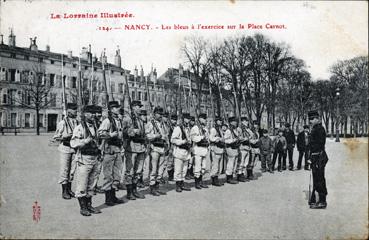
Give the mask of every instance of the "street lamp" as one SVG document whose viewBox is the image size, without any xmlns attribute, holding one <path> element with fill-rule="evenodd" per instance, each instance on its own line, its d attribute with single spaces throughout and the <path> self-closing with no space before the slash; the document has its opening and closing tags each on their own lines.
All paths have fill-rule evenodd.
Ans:
<svg viewBox="0 0 369 240">
<path fill-rule="evenodd" d="M 336 99 L 337 97 L 336 101 L 337 105 L 336 116 L 336 137 L 335 142 L 340 142 L 339 135 L 339 113 L 340 115 L 339 110 L 339 100 L 340 92 L 340 88 L 337 88 L 336 91 Z"/>
</svg>

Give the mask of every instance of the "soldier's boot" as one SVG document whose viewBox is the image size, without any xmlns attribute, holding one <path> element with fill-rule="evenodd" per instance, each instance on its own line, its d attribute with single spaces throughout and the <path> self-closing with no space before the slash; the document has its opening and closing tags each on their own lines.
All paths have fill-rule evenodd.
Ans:
<svg viewBox="0 0 369 240">
<path fill-rule="evenodd" d="M 173 181 L 174 179 L 174 169 L 166 171 L 168 172 L 168 181 Z"/>
<path fill-rule="evenodd" d="M 127 192 L 127 199 L 130 200 L 136 200 L 136 198 L 133 193 L 132 184 L 126 184 Z"/>
<path fill-rule="evenodd" d="M 203 177 L 201 174 L 200 179 L 200 187 L 203 188 L 210 188 L 204 183 L 203 179 Z"/>
<path fill-rule="evenodd" d="M 71 190 L 71 184 L 73 183 L 69 182 L 67 184 L 68 189 L 67 187 L 67 189 L 69 194 L 73 199 L 75 197 L 75 193 Z"/>
<path fill-rule="evenodd" d="M 228 175 L 226 176 L 227 180 L 227 183 L 232 184 L 236 184 L 239 182 L 235 180 L 234 180 L 232 175 Z"/>
<path fill-rule="evenodd" d="M 246 182 L 246 180 L 242 174 L 237 174 L 237 181 L 242 182 Z"/>
<path fill-rule="evenodd" d="M 167 193 L 161 190 L 160 189 L 159 182 L 156 182 L 155 187 L 156 187 L 156 191 L 161 195 L 166 195 Z"/>
<path fill-rule="evenodd" d="M 92 207 L 92 197 L 86 197 L 87 206 L 87 210 L 91 213 L 94 214 L 98 214 L 102 212 L 99 209 Z"/>
<path fill-rule="evenodd" d="M 95 192 L 98 193 L 102 194 L 106 192 L 99 186 L 96 186 L 95 188 Z"/>
<path fill-rule="evenodd" d="M 68 185 L 66 184 L 62 184 L 62 197 L 63 199 L 67 199 L 67 200 L 71 199 L 71 197 L 68 191 Z"/>
<path fill-rule="evenodd" d="M 181 183 L 180 181 L 176 181 L 176 192 L 182 192 Z"/>
<path fill-rule="evenodd" d="M 137 186 L 136 184 L 132 184 L 132 192 L 135 197 L 139 199 L 145 199 L 145 196 L 139 192 L 137 190 Z"/>
<path fill-rule="evenodd" d="M 214 186 L 218 186 L 219 187 L 223 185 L 219 182 L 219 180 L 218 176 L 213 176 L 212 179 L 212 185 Z"/>
<path fill-rule="evenodd" d="M 191 178 L 190 170 L 188 169 L 186 173 L 185 178 L 186 180 L 190 180 Z"/>
<path fill-rule="evenodd" d="M 80 207 L 80 214 L 84 216 L 91 216 L 91 213 L 88 211 L 87 206 L 86 197 L 78 197 L 78 199 Z"/>
<path fill-rule="evenodd" d="M 252 180 L 255 180 L 253 172 L 253 169 L 249 169 L 250 173 L 250 178 L 248 179 Z"/>
<path fill-rule="evenodd" d="M 105 204 L 108 206 L 114 206 L 115 204 L 112 198 L 112 191 L 116 191 L 114 190 L 106 190 L 105 193 Z"/>
<path fill-rule="evenodd" d="M 241 174 L 243 178 L 245 181 L 245 182 L 249 182 L 249 178 L 248 180 L 244 173 Z"/>
<path fill-rule="evenodd" d="M 115 189 L 111 189 L 111 193 L 112 197 L 111 197 L 113 202 L 116 204 L 120 204 L 125 203 L 124 200 L 120 199 L 116 197 L 116 191 Z"/>
<path fill-rule="evenodd" d="M 150 185 L 150 193 L 154 196 L 160 196 L 160 195 L 156 190 L 156 186 L 154 185 Z"/>
<path fill-rule="evenodd" d="M 143 179 L 143 176 L 142 176 L 138 179 L 137 186 L 139 188 L 144 188 L 145 187 Z"/>
<path fill-rule="evenodd" d="M 313 209 L 325 209 L 327 206 L 326 197 L 327 196 L 323 194 L 319 194 L 319 199 L 318 203 L 314 204 L 315 205 L 310 205 L 310 208 Z"/>
<path fill-rule="evenodd" d="M 191 188 L 186 186 L 185 185 L 184 181 L 180 181 L 180 186 L 183 191 L 191 191 Z"/>
<path fill-rule="evenodd" d="M 200 182 L 200 178 L 196 177 L 195 178 L 195 188 L 197 189 L 201 189 Z"/>
</svg>

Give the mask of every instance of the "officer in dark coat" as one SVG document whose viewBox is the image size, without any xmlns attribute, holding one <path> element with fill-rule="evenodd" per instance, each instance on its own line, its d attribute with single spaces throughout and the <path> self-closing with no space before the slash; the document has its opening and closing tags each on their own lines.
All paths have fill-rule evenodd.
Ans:
<svg viewBox="0 0 369 240">
<path fill-rule="evenodd" d="M 309 148 L 311 155 L 310 159 L 313 179 L 313 190 L 309 202 L 310 208 L 315 209 L 323 209 L 327 207 L 326 199 L 327 191 L 325 177 L 325 166 L 328 161 L 328 158 L 325 151 L 326 136 L 326 132 L 322 124 L 317 111 L 310 111 L 308 114 L 309 120 L 312 126 L 309 142 Z M 319 195 L 319 200 L 317 203 L 315 196 L 315 190 Z"/>
</svg>

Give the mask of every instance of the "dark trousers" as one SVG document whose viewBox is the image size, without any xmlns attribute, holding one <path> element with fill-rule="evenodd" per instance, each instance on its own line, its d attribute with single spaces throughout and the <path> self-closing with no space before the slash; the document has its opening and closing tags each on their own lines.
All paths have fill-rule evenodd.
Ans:
<svg viewBox="0 0 369 240">
<path fill-rule="evenodd" d="M 289 164 L 289 168 L 293 168 L 294 164 L 293 159 L 293 150 L 295 149 L 291 148 L 288 147 L 285 153 L 283 160 L 283 168 L 286 168 L 286 159 L 288 154 Z"/>
<path fill-rule="evenodd" d="M 304 151 L 299 151 L 299 156 L 297 166 L 298 170 L 299 169 L 301 168 L 302 160 L 303 156 L 304 158 L 304 168 L 307 169 L 308 169 L 309 166 L 308 165 L 307 161 L 309 157 L 309 151 L 307 150 L 302 150 Z"/>
<path fill-rule="evenodd" d="M 266 154 L 261 153 L 260 155 L 261 161 L 261 165 L 263 170 L 266 170 L 267 166 L 269 170 L 272 170 L 271 155 L 270 153 L 266 153 Z"/>
<path fill-rule="evenodd" d="M 313 179 L 313 193 L 314 191 L 318 192 L 320 201 L 325 203 L 325 198 L 327 194 L 326 182 L 325 177 L 325 163 L 321 161 L 319 161 L 319 156 L 312 156 L 312 162 L 311 166 Z"/>
<path fill-rule="evenodd" d="M 280 170 L 282 166 L 282 160 L 284 159 L 284 155 L 285 155 L 283 151 L 279 152 L 275 151 L 277 152 L 274 152 L 273 156 L 272 167 L 273 171 L 275 168 L 275 164 L 278 156 L 278 170 Z"/>
</svg>

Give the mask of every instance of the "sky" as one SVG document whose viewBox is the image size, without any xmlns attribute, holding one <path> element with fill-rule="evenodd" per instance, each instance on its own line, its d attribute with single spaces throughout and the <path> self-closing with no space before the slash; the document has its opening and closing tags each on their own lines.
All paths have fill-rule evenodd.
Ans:
<svg viewBox="0 0 369 240">
<path fill-rule="evenodd" d="M 13 28 L 16 38 L 16 45 L 22 47 L 30 47 L 30 37 L 37 37 L 37 45 L 40 50 L 45 50 L 46 45 L 50 45 L 52 52 L 62 52 L 66 54 L 70 49 L 76 56 L 82 48 L 92 44 L 92 52 L 99 56 L 105 47 L 109 62 L 114 62 L 114 57 L 118 44 L 122 58 L 122 67 L 131 70 L 142 65 L 145 73 L 149 72 L 152 65 L 156 68 L 159 76 L 169 67 L 177 67 L 179 63 L 186 64 L 180 50 L 185 38 L 194 35 L 200 35 L 209 41 L 220 41 L 228 37 L 261 33 L 265 35 L 274 41 L 287 43 L 290 47 L 293 55 L 304 60 L 314 80 L 319 79 L 330 78 L 329 67 L 337 61 L 351 58 L 361 55 L 368 55 L 368 3 L 364 1 L 315 2 L 289 1 L 282 2 L 230 1 L 101 1 L 19 1 L 0 1 L 0 30 L 6 44 L 9 33 L 9 28 Z M 81 19 L 63 18 L 64 15 L 84 13 L 98 14 L 102 12 L 115 13 L 130 13 L 134 16 L 130 18 L 112 18 L 108 19 L 98 18 Z M 236 29 L 212 30 L 191 30 L 192 24 L 211 25 L 236 25 Z M 133 30 L 115 29 L 133 25 L 150 25 L 148 30 Z M 275 25 L 284 25 L 285 29 L 266 29 L 267 23 Z M 176 24 L 191 27 L 186 30 L 174 30 Z M 263 29 L 247 29 L 248 24 L 261 25 Z M 112 27 L 111 31 L 97 30 L 101 27 Z M 52 15 L 61 15 L 60 19 L 52 19 Z M 239 29 L 239 24 L 245 25 L 246 29 Z M 172 28 L 163 30 L 163 26 Z"/>
</svg>

